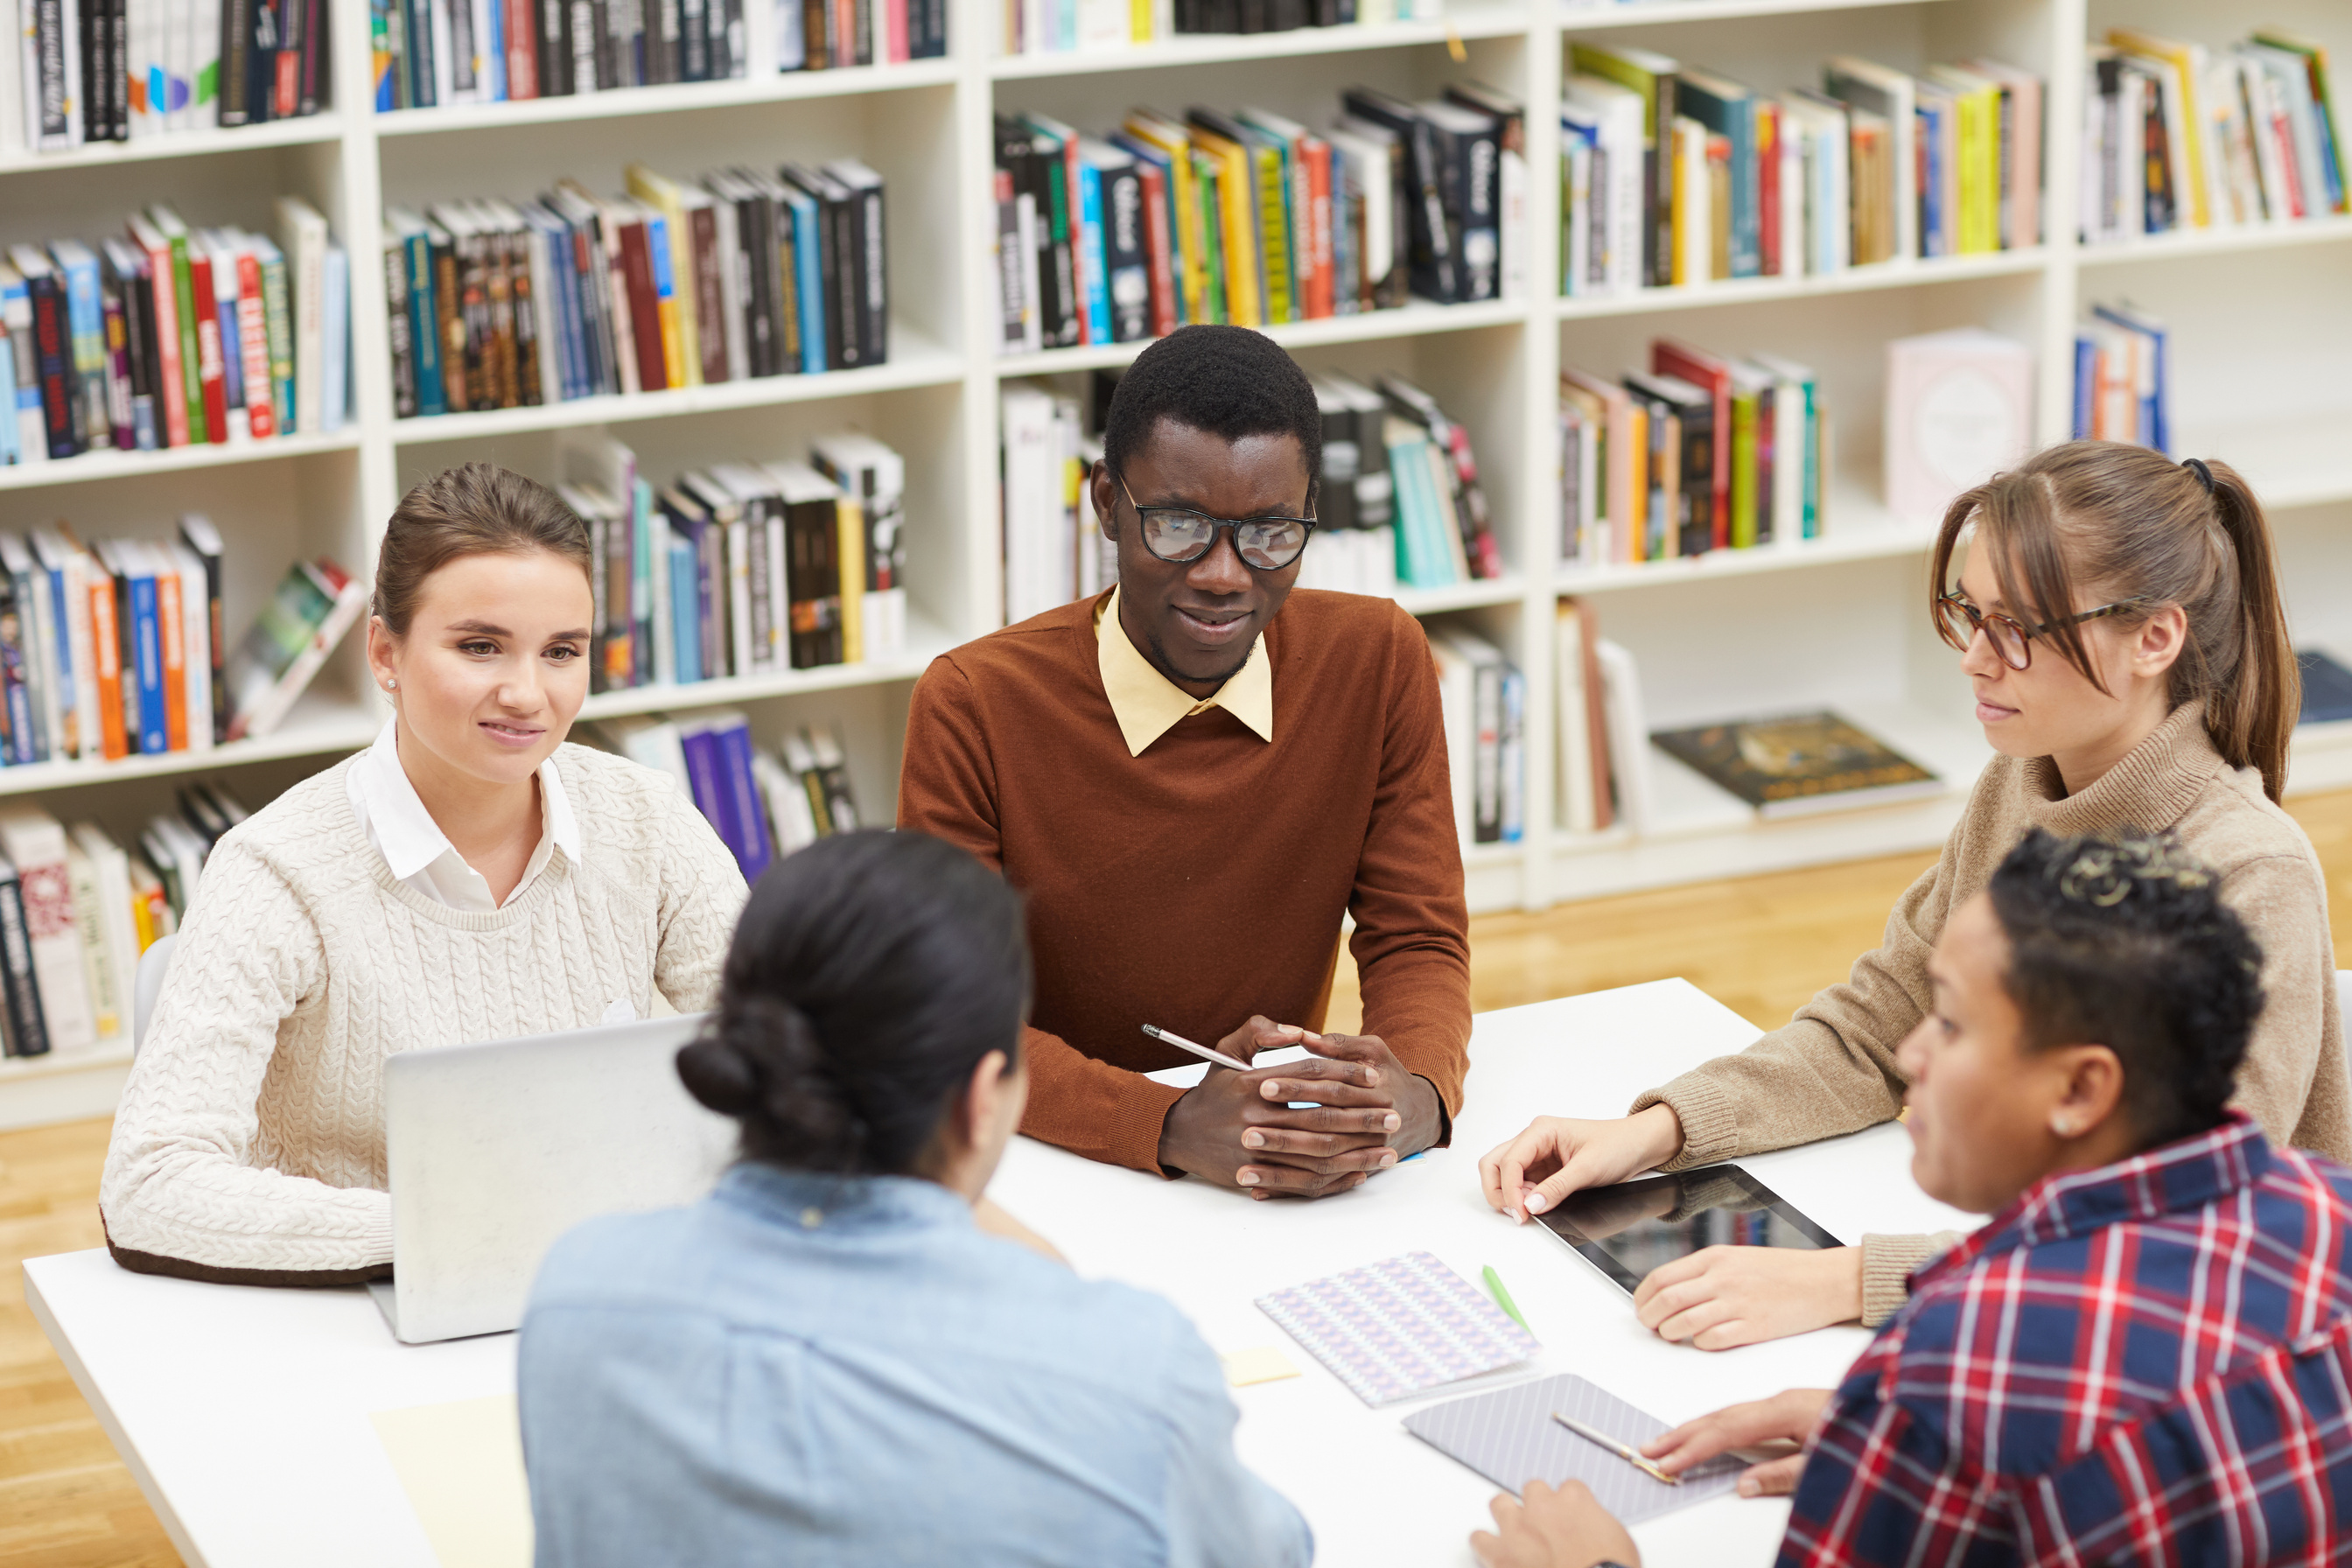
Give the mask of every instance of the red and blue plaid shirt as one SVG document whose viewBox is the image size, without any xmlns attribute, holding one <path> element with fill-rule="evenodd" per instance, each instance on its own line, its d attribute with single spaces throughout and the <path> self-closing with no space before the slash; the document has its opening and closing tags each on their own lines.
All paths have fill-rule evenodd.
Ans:
<svg viewBox="0 0 2352 1568">
<path fill-rule="evenodd" d="M 1914 1274 L 1912 1298 L 1853 1365 L 1811 1442 L 1779 1562 L 1787 1568 L 1872 1563 L 1923 1568 L 2022 1564 L 2116 1568 L 2352 1563 L 2352 1171 L 2299 1150 L 2273 1151 L 2252 1121 L 2236 1113 L 2217 1129 L 2095 1171 L 2065 1173 L 2040 1182 L 1978 1233 Z"/>
</svg>

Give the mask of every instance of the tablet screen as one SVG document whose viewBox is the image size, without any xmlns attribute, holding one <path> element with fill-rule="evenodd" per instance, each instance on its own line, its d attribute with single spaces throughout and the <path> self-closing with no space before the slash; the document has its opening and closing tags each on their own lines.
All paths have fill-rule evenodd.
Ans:
<svg viewBox="0 0 2352 1568">
<path fill-rule="evenodd" d="M 1834 1237 L 1743 1170 L 1727 1163 L 1573 1193 L 1537 1219 L 1630 1294 L 1651 1270 L 1708 1246 L 1748 1245 L 1811 1249 L 1842 1246 Z"/>
</svg>

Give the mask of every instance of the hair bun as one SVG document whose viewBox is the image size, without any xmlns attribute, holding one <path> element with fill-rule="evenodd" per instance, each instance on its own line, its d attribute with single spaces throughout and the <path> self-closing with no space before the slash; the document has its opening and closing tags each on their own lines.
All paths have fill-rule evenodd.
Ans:
<svg viewBox="0 0 2352 1568">
<path fill-rule="evenodd" d="M 726 1001 L 705 1037 L 680 1049 L 677 1064 L 682 1080 L 698 1100 L 715 1111 L 740 1119 L 758 1116 L 788 1133 L 802 1148 L 831 1154 L 858 1146 L 866 1135 L 865 1124 L 849 1105 L 822 1038 L 806 1014 L 788 1000 L 770 994 L 738 994 Z"/>
<path fill-rule="evenodd" d="M 681 1082 L 699 1103 L 720 1115 L 739 1116 L 759 1101 L 759 1082 L 751 1064 L 724 1040 L 704 1037 L 679 1048 L 675 1064 Z"/>
</svg>

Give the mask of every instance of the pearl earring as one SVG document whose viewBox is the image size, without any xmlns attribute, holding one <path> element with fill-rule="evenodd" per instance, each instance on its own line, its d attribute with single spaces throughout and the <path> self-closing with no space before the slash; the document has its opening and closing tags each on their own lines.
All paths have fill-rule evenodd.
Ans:
<svg viewBox="0 0 2352 1568">
<path fill-rule="evenodd" d="M 397 679 L 388 679 L 386 685 L 388 689 L 396 689 L 397 686 Z"/>
</svg>

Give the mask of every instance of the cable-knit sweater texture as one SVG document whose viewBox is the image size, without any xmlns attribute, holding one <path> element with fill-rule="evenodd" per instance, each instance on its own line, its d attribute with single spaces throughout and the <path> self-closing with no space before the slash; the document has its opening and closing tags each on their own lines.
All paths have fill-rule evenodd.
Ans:
<svg viewBox="0 0 2352 1568">
<path fill-rule="evenodd" d="M 457 911 L 397 883 L 351 811 L 342 763 L 296 786 L 218 841 L 117 1111 L 100 1199 L 110 1241 L 118 1253 L 197 1266 L 194 1271 L 341 1275 L 381 1269 L 393 1257 L 382 1098 L 382 1065 L 393 1053 L 596 1026 L 625 1002 L 633 1016 L 647 1016 L 655 990 L 682 1012 L 709 1006 L 746 888 L 731 856 L 669 777 L 621 758 L 567 743 L 554 757 L 584 844 L 580 863 L 560 851 L 520 897 L 492 913 Z"/>
</svg>

